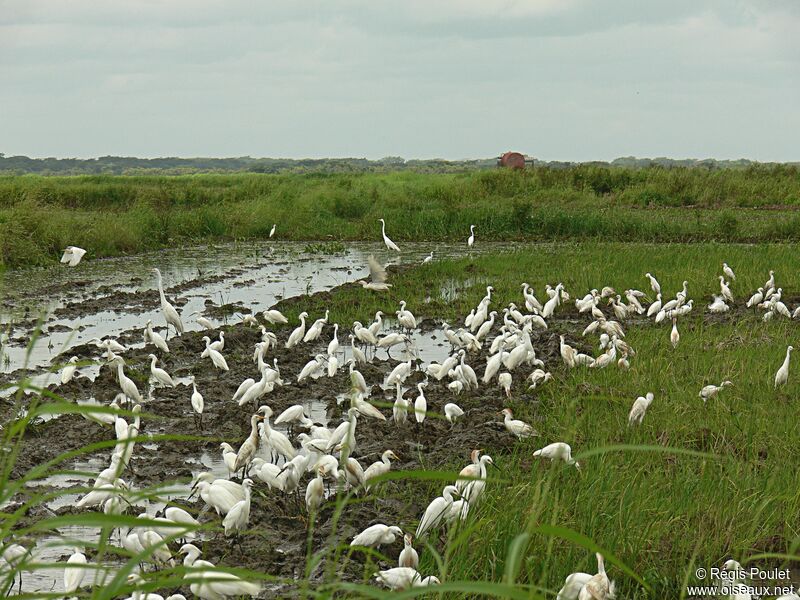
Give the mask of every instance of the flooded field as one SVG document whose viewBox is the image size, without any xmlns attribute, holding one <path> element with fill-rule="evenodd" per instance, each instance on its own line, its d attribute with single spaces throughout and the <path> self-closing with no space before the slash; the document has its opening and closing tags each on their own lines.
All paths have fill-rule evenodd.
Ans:
<svg viewBox="0 0 800 600">
<path fill-rule="evenodd" d="M 126 345 L 126 369 L 144 392 L 142 425 L 126 479 L 133 488 L 146 489 L 147 500 L 135 502 L 129 513 L 154 516 L 171 501 L 198 513 L 203 505 L 187 502 L 193 477 L 202 470 L 226 479 L 229 475 L 218 447 L 222 439 L 236 447 L 247 434 L 252 407 L 238 405 L 230 400 L 240 381 L 256 374 L 251 356 L 253 345 L 262 339 L 260 330 L 241 323 L 245 315 L 257 314 L 280 301 L 331 289 L 365 276 L 368 255 L 385 255 L 377 245 L 358 244 L 333 254 L 308 252 L 305 245 L 279 243 L 187 249 L 85 263 L 77 269 L 58 268 L 5 274 L 1 282 L 4 332 L 2 376 L 7 385 L 0 414 L 5 425 L 26 411 L 28 403 L 11 384 L 23 377 L 71 402 L 93 401 L 106 406 L 119 392 L 114 369 L 106 364 L 101 351 L 89 340 L 111 337 Z M 262 517 L 254 506 L 254 526 L 262 525 L 264 539 L 244 539 L 245 548 L 255 546 L 263 556 L 244 563 L 226 541 L 200 533 L 207 559 L 223 559 L 233 550 L 237 564 L 290 581 L 302 575 L 305 533 L 296 520 L 304 515 L 300 504 L 288 498 L 261 495 L 252 501 L 265 509 Z M 322 377 L 298 385 L 294 379 L 307 360 L 326 346 L 333 326 L 328 324 L 319 343 L 305 344 L 288 353 L 282 347 L 291 328 L 277 329 L 284 385 L 262 398 L 277 414 L 298 402 L 317 426 L 337 426 L 350 403 L 347 368 L 332 378 Z M 369 431 L 356 456 L 366 465 L 379 460 L 382 452 L 391 446 L 402 459 L 396 468 L 416 468 L 422 451 L 429 466 L 443 460 L 454 451 L 466 457 L 470 447 L 486 439 L 486 426 L 496 438 L 496 425 L 487 414 L 478 428 L 467 428 L 440 447 L 428 447 L 449 424 L 429 419 L 424 429 L 410 424 L 406 433 L 364 418 L 358 432 Z M 16 477 L 64 452 L 113 438 L 113 431 L 74 415 L 44 415 L 32 424 L 14 469 Z M 419 370 L 401 388 L 411 397 L 428 364 L 445 360 L 452 350 L 438 323 L 424 320 L 412 335 L 414 349 L 376 350 L 373 362 L 361 369 L 368 380 L 375 383 L 371 401 L 390 408 L 396 396 L 395 386 L 386 384 L 386 377 L 399 359 L 416 358 Z M 29 493 L 46 493 L 52 496 L 29 513 L 29 519 L 80 512 L 74 507 L 109 461 L 110 449 L 58 463 L 58 473 L 25 484 Z M 23 592 L 62 591 L 61 566 L 75 547 L 98 542 L 100 528 L 72 525 L 36 537 L 36 561 L 57 566 L 37 569 L 23 579 Z M 155 349 L 142 341 L 142 326 L 149 320 L 166 337 L 152 268 L 159 267 L 169 286 L 165 293 L 181 311 L 187 330 L 181 337 L 169 337 L 170 353 L 160 353 L 160 366 L 169 370 L 177 387 L 159 387 L 147 378 L 148 355 Z M 417 507 L 389 499 L 375 498 L 360 502 L 352 518 L 334 528 L 327 514 L 314 532 L 321 545 L 350 534 L 367 521 L 413 513 Z M 231 370 L 221 376 L 210 372 L 199 359 L 204 331 L 194 320 L 202 314 L 225 331 L 225 355 Z M 192 374 L 205 398 L 204 429 L 197 430 L 189 401 Z M 73 355 L 86 362 L 69 383 L 61 386 L 58 367 Z M 479 282 L 466 278 L 443 283 L 439 292 L 447 300 Z M 406 250 L 395 267 L 420 264 L 431 247 Z M 347 338 L 352 324 L 341 324 L 339 361 L 343 366 L 353 355 Z M 105 556 L 94 582 L 112 574 L 122 559 Z M 436 258 L 463 255 L 463 247 L 434 246 Z M 446 383 L 426 389 L 434 411 L 438 395 L 445 403 Z M 169 435 L 196 434 L 213 440 L 171 441 Z M 269 588 L 278 597 L 294 587 L 292 583 L 275 583 Z M 394 318 L 386 317 L 382 332 L 400 331 Z M 17 509 L 27 496 L 19 493 L 3 510 Z M 42 333 L 32 346 L 28 344 L 38 326 Z M 502 251 L 510 246 L 490 245 L 484 250 Z M 258 456 L 268 461 L 272 458 L 261 448 Z M 482 414 L 479 400 L 474 400 L 477 413 Z M 275 426 L 278 431 L 290 433 L 285 426 Z"/>
</svg>

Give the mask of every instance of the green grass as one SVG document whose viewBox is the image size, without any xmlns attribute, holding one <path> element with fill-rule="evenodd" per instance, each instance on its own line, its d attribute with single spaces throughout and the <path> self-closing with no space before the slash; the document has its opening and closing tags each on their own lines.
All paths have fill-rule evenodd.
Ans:
<svg viewBox="0 0 800 600">
<path fill-rule="evenodd" d="M 515 373 L 514 397 L 509 403 L 517 417 L 534 424 L 541 437 L 517 443 L 510 454 L 494 454 L 503 471 L 498 482 L 490 482 L 482 503 L 463 530 L 452 532 L 446 545 L 421 550 L 421 572 L 438 574 L 446 584 L 444 598 L 485 596 L 491 588 L 501 598 L 538 598 L 541 590 L 557 590 L 569 571 L 595 572 L 594 550 L 607 554 L 609 575 L 618 582 L 618 598 L 679 598 L 697 566 L 718 566 L 731 556 L 745 564 L 798 566 L 800 559 L 800 473 L 796 466 L 796 402 L 800 381 L 793 372 L 786 387 L 775 391 L 771 385 L 788 343 L 797 346 L 796 324 L 782 320 L 763 323 L 758 315 L 743 311 L 714 320 L 703 314 L 711 294 L 718 291 L 716 276 L 724 260 L 736 270 L 738 278 L 731 288 L 740 303 L 774 271 L 790 308 L 795 308 L 800 281 L 794 245 L 582 243 L 537 245 L 512 253 L 433 263 L 392 274 L 392 291 L 377 295 L 349 285 L 327 293 L 279 304 L 288 316 L 306 309 L 313 317 L 329 307 L 331 322 L 348 323 L 355 319 L 367 320 L 378 308 L 392 314 L 402 298 L 419 317 L 460 318 L 482 298 L 486 284 L 495 286 L 493 308 L 521 301 L 520 283 L 531 282 L 541 300 L 545 283 L 563 282 L 573 298 L 601 285 L 647 290 L 646 270 L 658 277 L 667 298 L 687 279 L 696 310 L 680 321 L 681 341 L 677 349 L 670 347 L 668 325 L 635 324 L 626 327 L 628 341 L 637 352 L 627 373 L 616 369 L 567 371 L 557 359 L 547 365 L 556 378 L 537 392 L 537 404 L 521 385 L 522 372 Z M 584 469 L 538 463 L 530 457 L 535 448 L 553 441 L 568 441 Z M 331 564 L 322 586 L 308 590 L 329 598 L 336 592 L 356 597 L 368 597 L 365 587 L 339 581 Z M 641 427 L 629 429 L 626 421 L 633 399 L 649 391 L 656 395 Z M 557 311 L 550 330 L 596 348 L 596 337 L 581 341 L 577 333 L 589 320 L 576 324 L 560 319 Z M 735 384 L 704 405 L 697 395 L 703 385 L 727 379 Z M 423 485 L 423 493 L 432 498 L 444 485 L 438 479 Z M 465 282 L 455 297 L 441 294 L 447 282 Z M 181 572 L 155 575 L 155 587 Z M 2 536 L 17 522 L 7 518 L 0 522 Z M 371 587 L 375 597 L 388 597 Z M 0 458 L 5 471 L 9 457 Z"/>
<path fill-rule="evenodd" d="M 385 217 L 393 240 L 461 240 L 467 238 L 470 224 L 476 224 L 478 240 L 548 240 L 613 239 L 625 241 L 761 241 L 800 240 L 800 171 L 791 166 L 756 166 L 739 170 L 710 170 L 699 168 L 643 169 L 579 166 L 568 169 L 537 169 L 520 172 L 498 170 L 452 174 L 391 173 L 381 174 L 283 175 L 101 176 L 50 177 L 34 176 L 0 176 L 0 265 L 15 267 L 54 261 L 67 244 L 85 247 L 93 257 L 119 255 L 198 241 L 266 238 L 273 224 L 278 223 L 278 239 L 318 240 L 380 240 L 377 219 Z"/>
<path fill-rule="evenodd" d="M 775 270 L 786 299 L 800 286 L 800 278 L 792 267 L 797 248 L 792 245 L 743 246 L 718 244 L 666 245 L 584 243 L 539 246 L 514 254 L 435 263 L 397 274 L 389 295 L 365 294 L 355 286 L 297 303 L 313 315 L 328 306 L 333 322 L 367 318 L 375 309 L 390 312 L 402 298 L 417 315 L 451 318 L 464 315 L 482 298 L 486 283 L 496 287 L 494 308 L 521 301 L 520 282 L 533 283 L 541 300 L 543 284 L 563 281 L 573 296 L 608 284 L 622 290 L 633 287 L 649 291 L 644 272 L 656 274 L 666 295 L 672 295 L 686 278 L 696 310 L 680 322 L 681 341 L 676 351 L 669 345 L 670 326 L 628 326 L 626 339 L 638 352 L 628 373 L 613 367 L 598 372 L 582 369 L 567 371 L 559 361 L 549 364 L 557 379 L 541 389 L 535 406 L 515 375 L 515 396 L 510 403 L 517 417 L 534 424 L 541 435 L 536 441 L 520 442 L 512 456 L 500 459 L 511 485 L 492 486 L 469 535 L 446 548 L 448 578 L 501 581 L 509 545 L 518 534 L 530 534 L 518 579 L 524 583 L 557 590 L 568 571 L 595 571 L 594 558 L 581 536 L 631 568 L 651 591 L 613 566 L 610 571 L 620 584 L 621 598 L 679 598 L 685 581 L 698 566 L 719 566 L 731 556 L 744 564 L 751 555 L 775 553 L 795 556 L 789 565 L 797 568 L 800 557 L 800 474 L 796 467 L 796 397 L 800 387 L 795 376 L 784 389 L 774 392 L 772 382 L 789 343 L 797 345 L 796 324 L 786 321 L 763 323 L 759 315 L 747 314 L 712 321 L 701 313 L 719 287 L 715 277 L 725 260 L 738 272 L 733 290 L 741 302 Z M 581 474 L 569 466 L 536 464 L 530 457 L 536 447 L 555 441 L 568 441 L 584 466 Z M 656 397 L 641 427 L 629 430 L 626 418 L 635 397 L 652 390 Z M 443 281 L 469 277 L 475 284 L 453 300 L 437 295 Z M 731 378 L 736 383 L 706 405 L 697 397 L 701 386 Z M 551 328 L 580 343 L 576 329 L 557 322 Z M 774 557 L 754 564 L 781 564 L 785 561 Z M 596 336 L 586 340 L 596 355 Z M 428 559 L 428 571 L 437 567 Z"/>
</svg>

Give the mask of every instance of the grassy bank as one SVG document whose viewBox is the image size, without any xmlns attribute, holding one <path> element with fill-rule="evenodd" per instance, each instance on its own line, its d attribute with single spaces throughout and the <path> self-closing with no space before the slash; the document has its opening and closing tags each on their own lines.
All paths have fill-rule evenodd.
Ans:
<svg viewBox="0 0 800 600">
<path fill-rule="evenodd" d="M 732 290 L 741 304 L 774 270 L 792 309 L 797 303 L 800 278 L 792 268 L 794 248 L 789 245 L 750 247 L 718 244 L 664 245 L 590 243 L 546 246 L 527 252 L 435 263 L 398 274 L 388 295 L 366 294 L 356 286 L 284 305 L 288 312 L 302 308 L 314 315 L 330 307 L 332 321 L 366 320 L 375 309 L 390 312 L 404 298 L 417 315 L 450 318 L 464 315 L 479 302 L 488 283 L 496 287 L 494 308 L 521 301 L 520 282 L 532 283 L 541 299 L 543 284 L 562 281 L 574 297 L 601 285 L 648 290 L 645 271 L 655 273 L 669 297 L 687 280 L 696 310 L 680 321 L 681 342 L 674 351 L 669 343 L 670 325 L 633 324 L 626 326 L 627 340 L 637 352 L 628 373 L 613 367 L 600 371 L 586 369 L 566 370 L 559 359 L 546 365 L 556 378 L 533 396 L 520 381 L 527 372 L 514 373 L 514 395 L 508 403 L 516 416 L 534 425 L 541 436 L 517 444 L 513 454 L 498 459 L 510 484 L 490 486 L 486 502 L 471 520 L 468 534 L 456 537 L 445 550 L 445 576 L 450 579 L 504 580 L 510 543 L 520 534 L 526 534 L 518 582 L 557 590 L 566 573 L 578 570 L 594 572 L 593 548 L 615 557 L 610 572 L 620 583 L 622 598 L 679 598 L 697 567 L 719 566 L 730 557 L 754 565 L 785 565 L 796 569 L 800 560 L 800 481 L 793 450 L 796 378 L 776 393 L 771 382 L 789 344 L 797 341 L 795 324 L 785 320 L 764 323 L 757 314 L 740 311 L 717 319 L 703 313 L 712 293 L 720 293 L 715 276 L 726 260 L 739 274 Z M 568 466 L 540 464 L 530 458 L 534 449 L 554 441 L 568 441 L 583 465 L 581 473 Z M 558 320 L 558 313 L 550 331 L 566 334 L 569 342 L 597 355 L 596 338 L 579 336 L 589 319 L 581 316 L 578 324 Z M 635 398 L 651 390 L 656 398 L 640 428 L 628 428 L 626 419 Z M 731 378 L 735 385 L 705 405 L 697 396 L 701 386 Z M 427 554 L 425 572 L 439 568 Z M 621 565 L 629 567 L 642 581 L 623 573 Z"/>
<path fill-rule="evenodd" d="M 118 255 L 203 240 L 265 238 L 275 222 L 282 239 L 376 239 L 379 235 L 377 219 L 386 218 L 390 236 L 396 240 L 465 240 L 470 224 L 476 224 L 478 239 L 576 240 L 598 238 L 632 241 L 761 241 L 800 240 L 800 174 L 794 166 L 753 167 L 741 170 L 669 169 L 634 169 L 582 166 L 562 170 L 538 169 L 520 173 L 503 170 L 457 174 L 398 173 L 350 175 L 201 175 L 174 177 L 142 176 L 0 177 L 0 266 L 13 267 L 53 262 L 68 243 L 85 247 L 93 257 Z"/>
</svg>

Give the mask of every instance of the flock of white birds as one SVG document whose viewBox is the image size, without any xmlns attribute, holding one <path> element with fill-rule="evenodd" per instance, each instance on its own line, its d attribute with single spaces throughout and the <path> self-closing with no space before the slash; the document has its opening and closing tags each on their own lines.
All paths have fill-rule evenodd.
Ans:
<svg viewBox="0 0 800 600">
<path fill-rule="evenodd" d="M 398 391 L 389 418 L 400 425 L 412 418 L 422 424 L 429 413 L 425 390 L 428 379 L 447 380 L 454 399 L 443 406 L 442 415 L 452 424 L 465 413 L 457 404 L 459 394 L 496 383 L 508 397 L 517 377 L 533 390 L 553 379 L 536 355 L 531 337 L 534 330 L 548 329 L 547 321 L 570 296 L 561 283 L 545 288 L 547 299 L 541 304 L 528 284 L 523 282 L 520 306 L 512 303 L 499 312 L 491 309 L 493 287 L 486 287 L 486 295 L 457 329 L 444 322 L 443 331 L 453 350 L 444 362 L 428 364 L 414 400 L 405 398 L 403 384 L 418 368 L 413 333 L 417 328 L 417 319 L 403 300 L 395 314 L 399 331 L 384 332 L 383 312 L 378 312 L 369 326 L 354 321 L 350 338 L 352 359 L 340 365 L 339 324 L 334 324 L 325 352 L 316 353 L 294 378 L 298 384 L 309 378 L 332 377 L 342 368 L 348 368 L 353 395 L 344 420 L 333 430 L 313 423 L 302 404 L 289 407 L 274 419 L 269 404 L 259 404 L 277 387 L 290 384 L 278 366 L 279 338 L 250 315 L 243 324 L 261 326 L 262 340 L 255 347 L 253 358 L 260 379 L 250 378 L 241 383 L 230 402 L 253 407 L 249 435 L 238 448 L 224 442 L 220 448 L 230 478 L 200 472 L 192 490 L 220 517 L 225 536 L 235 537 L 247 533 L 251 509 L 251 491 L 256 482 L 286 495 L 301 490 L 306 473 L 312 475 L 305 485 L 305 505 L 311 526 L 326 498 L 326 480 L 355 493 L 371 491 L 376 479 L 390 471 L 396 453 L 387 448 L 378 461 L 364 467 L 355 457 L 359 418 L 388 419 L 369 399 L 372 388 L 359 370 L 378 351 L 402 346 L 408 359 L 398 363 L 383 384 Z M 610 287 L 593 289 L 573 302 L 579 312 L 592 317 L 582 336 L 599 335 L 599 350 L 596 356 L 581 353 L 560 336 L 560 355 L 566 368 L 601 369 L 613 365 L 626 370 L 637 353 L 625 340 L 624 322 L 634 314 L 672 323 L 670 343 L 679 345 L 678 320 L 694 309 L 685 280 L 681 290 L 665 301 L 657 278 L 645 273 L 655 300 L 647 304 L 647 293 L 631 288 L 620 294 Z M 374 573 L 377 582 L 393 590 L 438 584 L 438 578 L 418 573 L 419 557 L 413 541 L 468 518 L 487 486 L 487 469 L 495 464 L 490 456 L 476 450 L 453 484 L 446 486 L 424 511 L 413 536 L 396 526 L 379 523 L 366 528 L 351 540 L 354 547 L 378 548 L 404 540 L 398 566 Z M 114 428 L 118 442 L 108 467 L 97 475 L 92 488 L 75 506 L 117 515 L 124 511 L 132 487 L 121 478 L 132 456 L 140 424 L 142 393 L 125 373 L 124 346 L 112 338 L 92 341 L 104 351 L 106 362 L 116 368 L 120 392 L 111 407 L 131 406 L 131 420 L 109 413 L 90 413 L 85 416 Z M 172 506 L 162 510 L 154 520 L 143 513 L 147 524 L 119 531 L 120 544 L 133 555 L 147 554 L 146 562 L 156 568 L 174 563 L 170 542 L 193 540 L 199 521 L 185 510 Z M 190 590 L 195 596 L 208 600 L 259 594 L 261 586 L 233 575 L 200 558 L 200 548 L 186 542 L 177 550 L 192 575 Z M 615 586 L 606 573 L 602 555 L 597 554 L 598 573 L 571 573 L 557 596 L 558 600 L 606 600 L 615 597 Z M 800 317 L 800 306 L 792 314 L 781 300 L 782 293 L 771 270 L 767 281 L 745 304 L 764 310 L 764 319 Z M 308 326 L 304 311 L 284 344 L 286 349 L 321 342 L 328 322 L 328 312 Z M 85 581 L 87 557 L 76 547 L 64 572 L 65 594 L 74 593 Z M 200 357 L 211 370 L 227 371 L 224 331 L 215 339 L 204 337 L 205 347 Z M 734 300 L 729 283 L 736 279 L 733 270 L 723 262 L 719 293 L 708 307 L 710 313 L 727 312 Z M 533 452 L 534 457 L 562 462 L 580 469 L 569 444 L 557 440 Z M 166 297 L 160 271 L 155 270 L 163 318 L 178 336 L 185 332 L 181 315 Z M 507 407 L 501 413 L 506 431 L 520 439 L 539 435 L 531 425 L 515 418 Z M 370 279 L 358 282 L 366 289 L 381 291 L 390 288 L 385 268 L 370 256 Z M 1 556 L 14 568 L 34 556 L 34 549 L 7 542 Z M 655 396 L 650 392 L 635 399 L 629 415 L 629 426 L 641 424 Z M 158 355 L 149 354 L 151 379 L 156 386 L 176 386 L 171 375 L 158 366 Z M 201 429 L 205 400 L 192 377 L 188 403 Z M 169 353 L 168 341 L 147 321 L 143 340 L 157 352 Z M 489 351 L 483 375 L 479 377 L 467 359 L 488 345 Z M 733 383 L 727 381 L 701 388 L 698 395 L 705 402 Z M 787 383 L 791 346 L 773 381 L 776 387 Z M 261 314 L 268 325 L 286 325 L 289 320 L 274 308 Z M 61 261 L 76 265 L 86 251 L 70 246 Z M 76 376 L 76 356 L 61 371 L 62 384 Z M 388 251 L 401 251 L 386 234 L 385 222 L 381 219 L 381 232 Z M 293 440 L 273 425 L 304 429 Z M 158 593 L 135 592 L 133 600 L 160 600 Z M 195 321 L 210 331 L 217 327 L 201 316 Z M 468 248 L 475 244 L 475 227 L 471 225 Z M 141 578 L 137 573 L 129 578 L 134 585 Z M 184 596 L 175 593 L 167 599 L 180 600 Z M 600 309 L 606 303 L 609 316 Z M 736 568 L 731 560 L 724 568 Z"/>
</svg>

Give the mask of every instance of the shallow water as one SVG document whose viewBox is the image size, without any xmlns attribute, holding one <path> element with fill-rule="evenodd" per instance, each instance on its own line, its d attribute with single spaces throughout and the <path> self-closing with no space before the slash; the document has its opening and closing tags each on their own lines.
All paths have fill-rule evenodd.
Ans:
<svg viewBox="0 0 800 600">
<path fill-rule="evenodd" d="M 258 313 L 284 298 L 327 290 L 366 275 L 366 258 L 374 253 L 379 260 L 419 264 L 430 251 L 431 245 L 406 246 L 401 259 L 388 255 L 379 244 L 354 244 L 342 255 L 304 254 L 305 244 L 264 243 L 170 250 L 139 256 L 87 262 L 74 269 L 59 266 L 46 269 L 0 275 L 0 318 L 10 342 L 2 346 L 6 359 L 0 371 L 8 373 L 24 367 L 31 368 L 35 385 L 44 386 L 59 380 L 59 371 L 50 364 L 58 355 L 93 338 L 115 337 L 132 330 L 139 331 L 150 318 L 159 330 L 163 321 L 161 311 L 114 303 L 114 295 L 156 289 L 152 268 L 160 267 L 166 286 L 187 285 L 169 296 L 188 300 L 179 309 L 189 330 L 201 329 L 188 314 L 205 309 L 206 298 L 218 304 L 240 303 Z M 100 536 L 97 528 L 70 526 L 38 540 L 38 562 L 55 563 L 71 554 L 76 542 L 92 543 Z M 13 325 L 40 311 L 52 312 L 75 303 L 107 297 L 109 301 L 102 309 L 77 316 L 44 318 L 44 331 L 27 356 L 26 342 L 31 327 Z M 433 361 L 442 362 L 451 349 L 440 329 L 413 332 L 414 349 L 424 368 Z M 76 502 L 80 495 L 68 489 L 92 485 L 93 477 L 77 475 L 56 475 L 35 483 L 49 490 L 66 490 L 63 495 L 47 503 L 48 509 L 55 510 Z M 63 589 L 63 569 L 45 569 L 26 574 L 23 591 L 58 591 Z M 185 457 L 193 472 L 208 471 L 221 478 L 229 477 L 220 452 L 205 452 Z M 327 404 L 311 398 L 303 402 L 312 421 L 327 426 Z M 69 469 L 96 474 L 108 464 L 97 456 L 73 461 Z M 479 281 L 471 280 L 445 284 L 439 293 L 450 300 Z M 461 245 L 440 245 L 433 246 L 436 258 L 464 255 Z M 163 496 L 185 498 L 190 492 L 188 484 L 172 485 Z M 352 354 L 351 347 L 342 340 L 340 352 L 342 369 Z M 80 374 L 93 380 L 99 372 L 99 366 L 80 367 Z M 151 501 L 146 511 L 153 516 L 165 503 Z M 384 396 L 389 403 L 394 399 L 395 389 L 384 385 Z M 385 318 L 383 332 L 397 329 L 393 320 Z M 392 358 L 403 358 L 403 347 L 392 348 Z M 141 447 L 152 452 L 159 448 L 155 443 L 144 442 Z M 417 389 L 404 388 L 405 395 L 413 401 Z M 175 377 L 177 385 L 188 385 L 188 377 Z M 482 248 L 494 251 L 509 247 L 496 244 Z M 376 360 L 384 360 L 387 352 L 380 350 Z M 134 348 L 144 346 L 138 342 L 126 344 Z M 152 399 L 152 386 L 148 391 L 148 399 Z M 85 583 L 93 576 L 87 571 Z"/>
<path fill-rule="evenodd" d="M 61 354 L 67 354 L 70 347 L 86 343 L 93 338 L 115 337 L 128 330 L 143 328 L 147 320 L 152 320 L 157 330 L 163 327 L 163 317 L 159 308 L 145 310 L 116 305 L 112 301 L 114 294 L 156 290 L 156 280 L 152 268 L 160 268 L 166 288 L 184 284 L 187 288 L 170 295 L 188 300 L 180 309 L 187 330 L 201 330 L 190 313 L 204 311 L 207 298 L 218 304 L 241 303 L 255 312 L 263 311 L 282 299 L 326 290 L 365 277 L 367 257 L 372 253 L 381 261 L 397 264 L 419 264 L 433 248 L 435 259 L 466 256 L 463 244 L 405 244 L 402 255 L 390 254 L 379 244 L 354 243 L 342 254 L 327 255 L 305 253 L 306 243 L 255 243 L 173 249 L 134 256 L 83 262 L 74 269 L 58 265 L 43 269 L 7 272 L 0 275 L 0 338 L 3 342 L 0 372 L 12 372 L 23 367 L 41 369 Z M 42 335 L 28 348 L 32 327 L 21 327 L 16 324 L 86 300 L 105 297 L 111 300 L 104 310 L 67 317 L 44 317 Z M 440 293 L 449 299 L 475 281 L 446 283 Z M 512 245 L 493 243 L 474 249 L 472 254 L 511 249 Z M 58 379 L 53 372 L 35 382 L 41 386 Z"/>
</svg>

